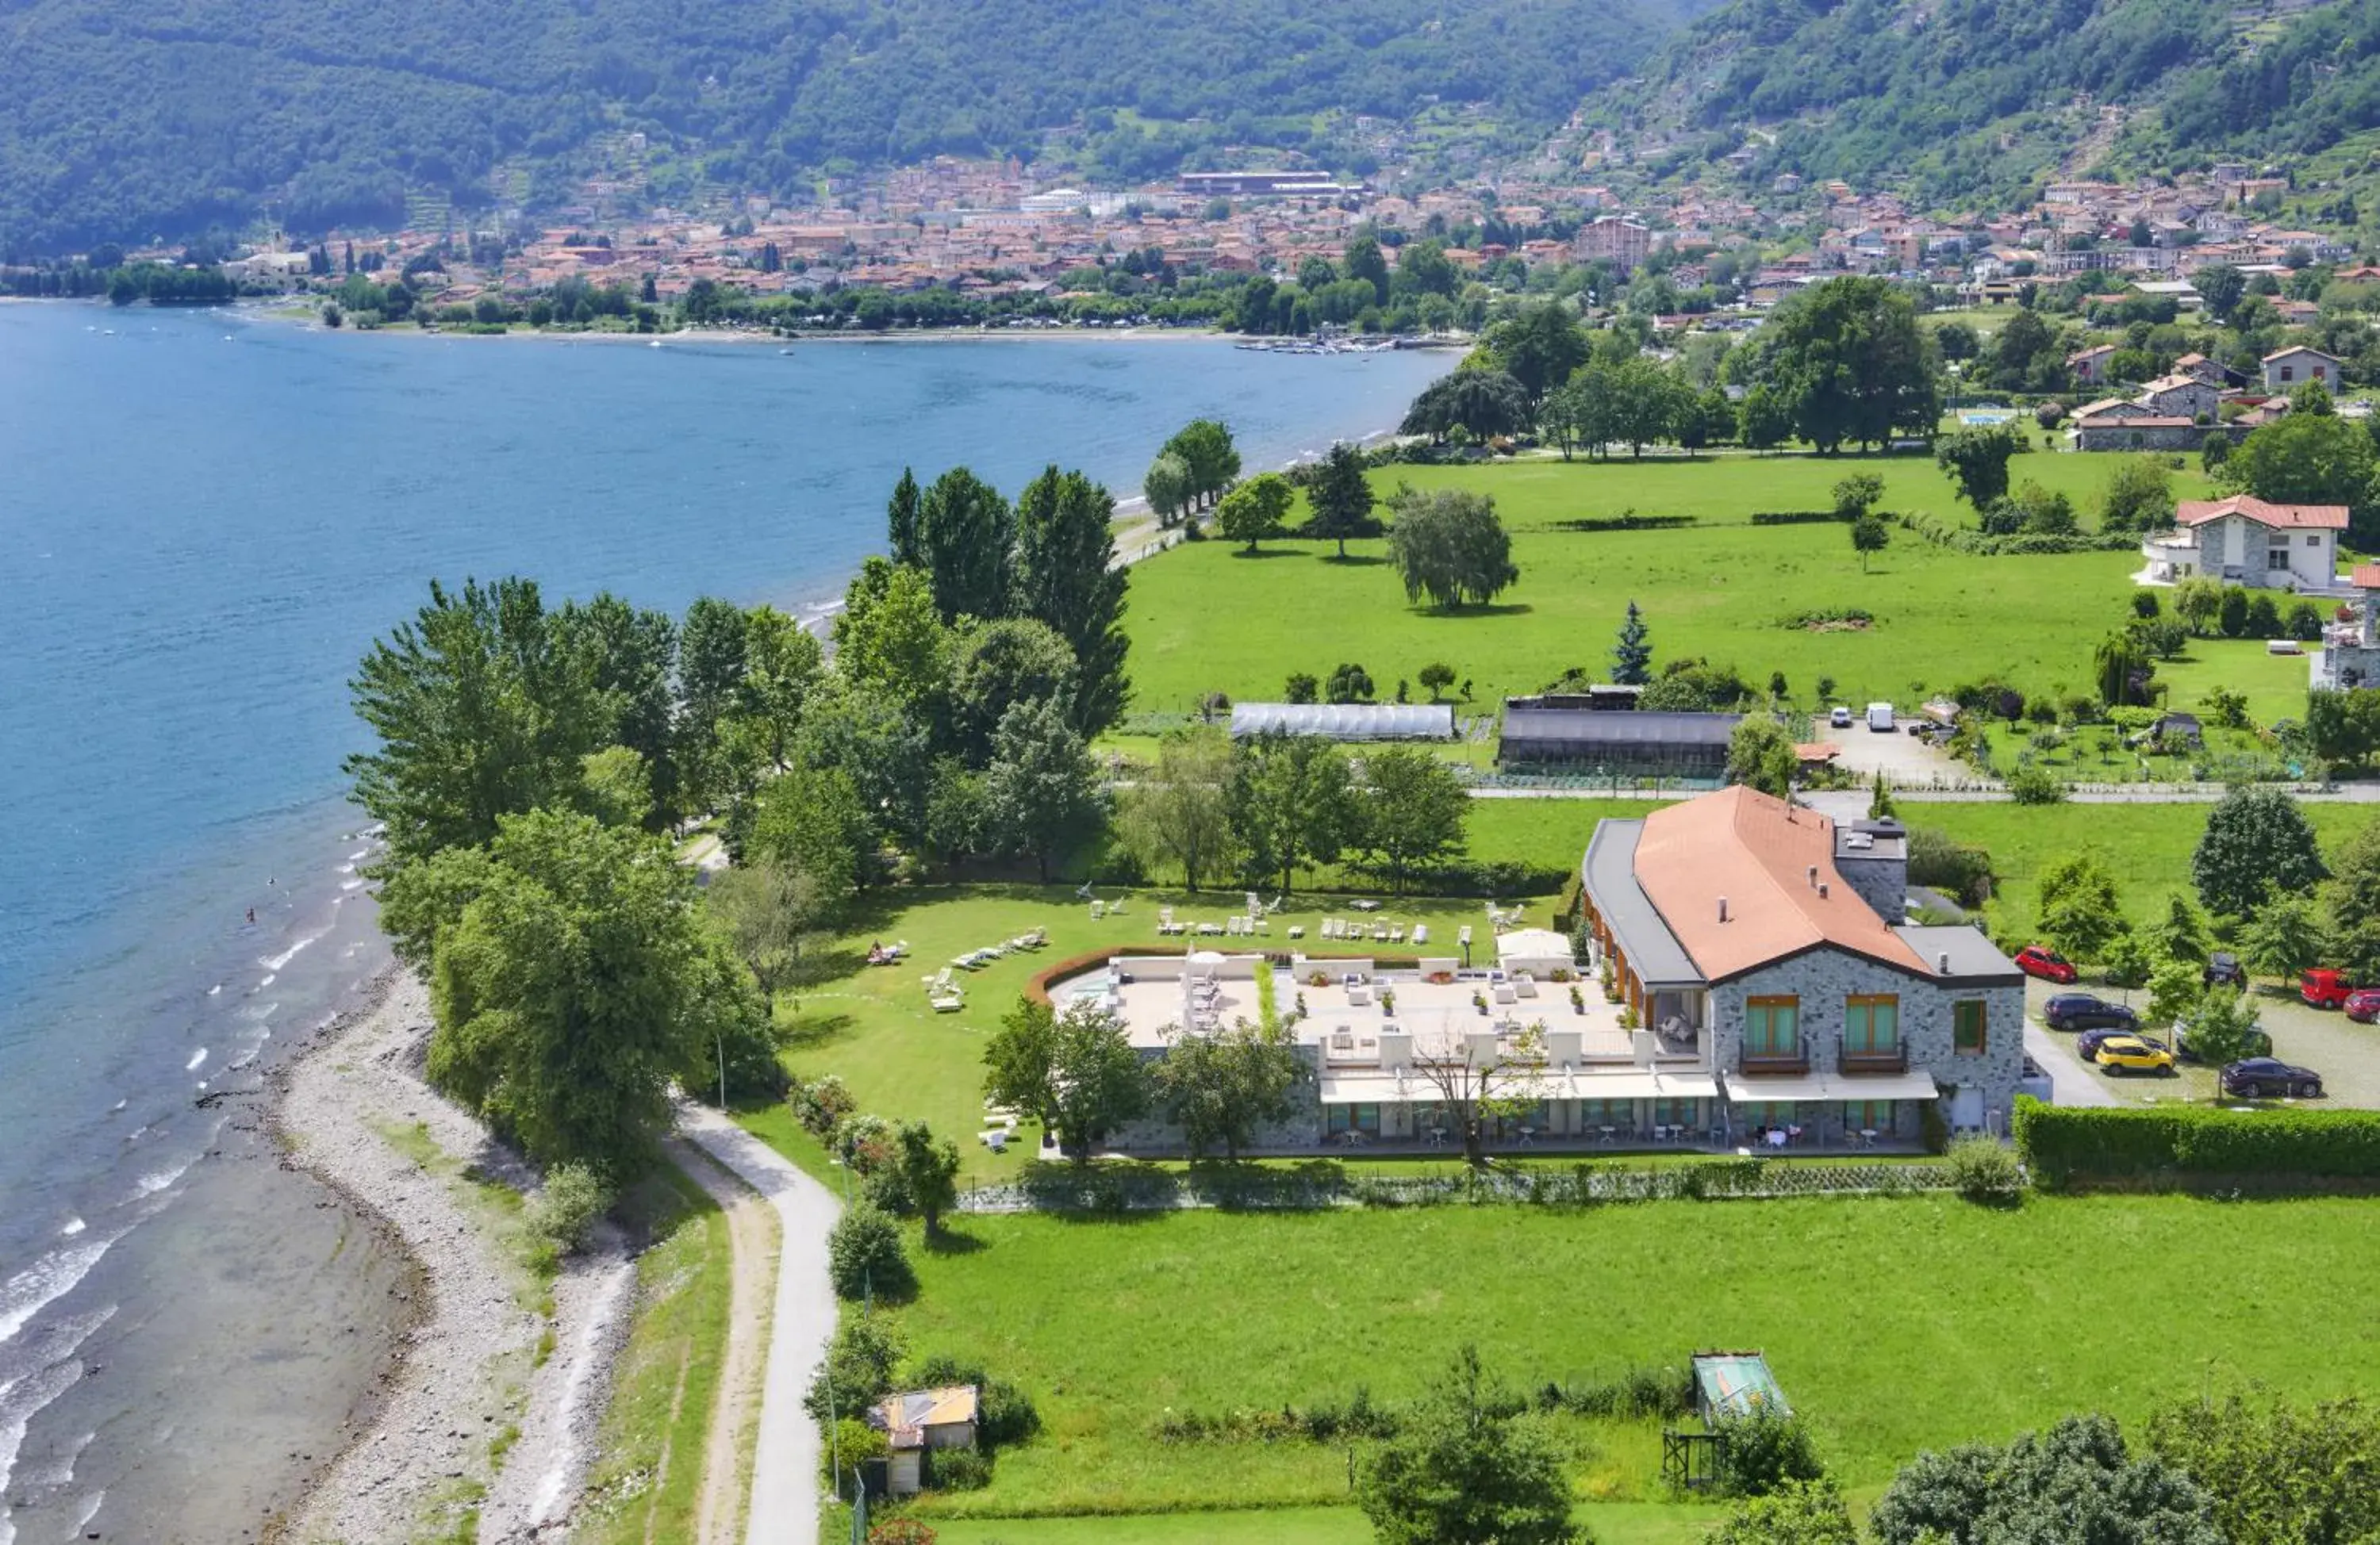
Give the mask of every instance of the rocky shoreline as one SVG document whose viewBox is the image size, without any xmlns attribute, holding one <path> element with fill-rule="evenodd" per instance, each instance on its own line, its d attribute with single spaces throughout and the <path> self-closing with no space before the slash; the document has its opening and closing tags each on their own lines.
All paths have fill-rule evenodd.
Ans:
<svg viewBox="0 0 2380 1545">
<path fill-rule="evenodd" d="M 346 1427 L 347 1444 L 269 1538 L 297 1545 L 358 1545 L 455 1529 L 476 1507 L 482 1541 L 563 1539 L 593 1454 L 613 1358 L 626 1331 L 634 1268 L 615 1238 L 572 1261 L 549 1287 L 536 1281 L 471 1203 L 459 1172 L 532 1193 L 536 1174 L 469 1116 L 430 1089 L 420 1073 L 431 1021 L 427 988 L 414 973 L 395 969 L 374 984 L 361 1006 L 334 1020 L 273 1075 L 273 1125 L 288 1166 L 316 1177 L 404 1255 L 413 1268 L 406 1285 L 394 1289 L 395 1352 Z"/>
</svg>

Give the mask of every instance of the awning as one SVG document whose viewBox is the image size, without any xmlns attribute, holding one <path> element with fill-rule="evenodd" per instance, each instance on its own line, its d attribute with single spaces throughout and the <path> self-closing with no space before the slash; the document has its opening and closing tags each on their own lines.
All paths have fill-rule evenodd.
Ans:
<svg viewBox="0 0 2380 1545">
<path fill-rule="evenodd" d="M 1827 1075 L 1819 1072 L 1803 1076 L 1771 1077 L 1730 1073 L 1725 1078 L 1730 1099 L 1736 1102 L 1863 1101 L 1936 1100 L 1940 1094 L 1933 1076 L 1921 1071 L 1894 1075 Z"/>
<path fill-rule="evenodd" d="M 1408 1075 L 1401 1081 L 1397 1074 L 1374 1068 L 1339 1072 L 1325 1071 L 1319 1080 L 1319 1102 L 1324 1105 L 1390 1103 L 1413 1100 L 1434 1102 L 1443 1098 L 1437 1086 L 1426 1078 Z"/>
<path fill-rule="evenodd" d="M 1655 1073 L 1656 1097 L 1676 1099 L 1704 1099 L 1716 1098 L 1719 1092 L 1718 1080 L 1710 1074 L 1702 1072 L 1683 1073 L 1659 1072 Z"/>
</svg>

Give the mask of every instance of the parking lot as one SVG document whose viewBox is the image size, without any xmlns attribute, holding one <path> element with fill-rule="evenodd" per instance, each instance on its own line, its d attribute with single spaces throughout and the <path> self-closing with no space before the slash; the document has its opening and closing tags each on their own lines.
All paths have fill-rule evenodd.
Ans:
<svg viewBox="0 0 2380 1545">
<path fill-rule="evenodd" d="M 2339 1012 L 2318 1010 L 2270 989 L 2258 989 L 2257 997 L 2261 1024 L 2273 1038 L 2277 1057 L 2315 1070 L 2324 1080 L 2325 1105 L 2380 1108 L 2380 1025 L 2358 1025 Z M 2180 1079 L 2107 1075 L 2073 1055 L 2074 1034 L 2047 1031 L 2039 1019 L 2048 997 L 2059 991 L 2082 991 L 2139 1008 L 2144 995 L 2087 984 L 2067 989 L 2033 980 L 2027 989 L 2028 1012 L 2034 1022 L 2027 1043 L 2039 1061 L 2059 1060 L 2052 1074 L 2062 1086 L 2073 1076 L 2088 1079 L 2121 1104 L 2149 1104 L 2179 1098 L 2210 1099 L 2216 1092 L 2212 1071 L 2184 1064 Z M 2169 1027 L 2143 1027 L 2144 1031 L 2168 1040 Z"/>
<path fill-rule="evenodd" d="M 1813 740 L 1840 747 L 1836 766 L 1864 781 L 1881 769 L 1891 783 L 1920 786 L 1939 782 L 1973 781 L 1977 775 L 1906 730 L 1912 720 L 1904 715 L 1892 734 L 1867 730 L 1862 708 L 1853 705 L 1853 724 L 1848 728 L 1833 728 L 1825 715 L 1815 716 L 1808 731 Z"/>
</svg>

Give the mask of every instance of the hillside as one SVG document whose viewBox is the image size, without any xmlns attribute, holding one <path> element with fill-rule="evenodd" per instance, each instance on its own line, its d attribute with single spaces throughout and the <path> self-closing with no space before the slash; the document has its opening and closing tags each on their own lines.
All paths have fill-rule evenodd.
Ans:
<svg viewBox="0 0 2380 1545">
<path fill-rule="evenodd" d="M 1739 153 L 1746 176 L 1763 182 L 1782 171 L 1869 187 L 1900 184 L 1937 206 L 2010 194 L 2050 174 L 2150 171 L 2221 153 L 2313 153 L 2380 121 L 2380 0 L 1731 0 L 1694 23 L 1655 56 L 1640 80 L 1607 90 L 1587 104 L 1590 121 L 1628 130 L 1658 166 L 1689 166 Z"/>
<path fill-rule="evenodd" d="M 1150 8 L 1065 0 L 743 0 L 729 6 L 667 0 L 419 0 L 406 6 L 330 6 L 287 0 L 0 0 L 0 254 L 240 226 L 261 214 L 307 233 L 338 223 L 393 223 L 428 205 L 560 204 L 589 175 L 641 179 L 659 201 L 724 188 L 792 195 L 821 174 L 953 154 L 1037 154 L 1051 127 L 1083 122 L 1075 165 L 1146 177 L 1232 144 L 1306 152 L 1324 167 L 1368 169 L 1354 114 L 1401 123 L 1434 103 L 1477 104 L 1497 130 L 1532 136 L 1561 122 L 1585 92 L 1641 65 L 1677 17 L 1706 9 L 1707 0 L 1509 0 L 1453 8 L 1427 0 L 1193 0 Z"/>
</svg>

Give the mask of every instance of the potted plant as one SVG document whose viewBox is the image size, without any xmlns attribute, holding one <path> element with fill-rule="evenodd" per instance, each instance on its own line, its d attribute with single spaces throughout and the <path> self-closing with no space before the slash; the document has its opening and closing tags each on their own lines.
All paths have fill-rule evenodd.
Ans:
<svg viewBox="0 0 2380 1545">
<path fill-rule="evenodd" d="M 1636 1009 L 1633 1007 L 1622 1008 L 1618 1019 L 1619 1027 L 1627 1031 L 1633 1031 L 1639 1028 L 1641 1021 Z"/>
<path fill-rule="evenodd" d="M 1379 996 L 1379 999 L 1384 1016 L 1393 1016 L 1395 1004 L 1395 995 L 1392 988 L 1383 987 Z"/>
<path fill-rule="evenodd" d="M 1617 986 L 1614 968 L 1608 955 L 1601 963 L 1599 974 L 1600 985 L 1608 1002 L 1618 1003 L 1621 997 Z"/>
<path fill-rule="evenodd" d="M 1488 1010 L 1488 1001 L 1484 993 L 1475 990 L 1472 996 L 1472 1001 L 1475 1009 L 1484 1016 Z"/>
<path fill-rule="evenodd" d="M 1586 1011 L 1583 992 L 1576 984 L 1572 984 L 1569 991 L 1570 1000 L 1575 1013 L 1583 1015 Z"/>
</svg>

